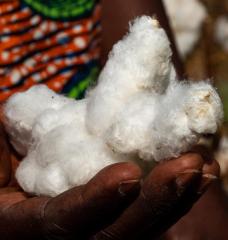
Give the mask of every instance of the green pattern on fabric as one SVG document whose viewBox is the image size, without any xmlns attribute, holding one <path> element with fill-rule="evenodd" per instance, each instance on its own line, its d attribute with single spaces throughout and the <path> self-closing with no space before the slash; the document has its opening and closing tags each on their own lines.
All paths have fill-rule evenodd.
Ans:
<svg viewBox="0 0 228 240">
<path fill-rule="evenodd" d="M 80 17 L 80 16 L 85 14 L 86 12 L 90 12 L 94 7 L 96 0 L 23 0 L 23 1 L 36 11 L 41 14 L 47 17 L 55 19 L 70 18 Z"/>
<path fill-rule="evenodd" d="M 87 78 L 86 77 L 83 81 L 82 79 L 79 84 L 73 88 L 71 90 L 67 95 L 68 97 L 73 98 L 78 98 L 82 97 L 80 95 L 85 92 L 86 89 L 96 81 L 99 73 L 99 68 L 97 67 L 93 67 L 95 68 L 92 68 L 90 73 Z"/>
</svg>

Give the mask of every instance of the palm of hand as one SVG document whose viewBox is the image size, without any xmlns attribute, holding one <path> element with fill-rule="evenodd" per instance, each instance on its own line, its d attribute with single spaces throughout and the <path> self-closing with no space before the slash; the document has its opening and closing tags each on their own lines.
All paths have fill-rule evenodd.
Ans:
<svg viewBox="0 0 228 240">
<path fill-rule="evenodd" d="M 0 128 L 0 147 L 1 151 L 0 166 L 0 218 L 2 223 L 0 227 L 0 232 L 4 233 L 4 239 L 32 238 L 37 239 L 61 237 L 67 238 L 75 235 L 81 239 L 89 237 L 113 220 L 127 204 L 134 199 L 140 187 L 138 179 L 141 173 L 139 169 L 134 166 L 117 165 L 111 169 L 107 169 L 102 172 L 87 185 L 75 188 L 55 198 L 45 197 L 36 197 L 26 194 L 18 185 L 14 177 L 14 171 L 18 164 L 17 157 L 11 152 L 2 125 Z M 103 183 L 108 174 L 115 175 L 114 181 Z M 102 208 L 107 204 L 113 203 L 116 202 L 116 206 L 112 205 L 112 210 Z M 11 226 L 13 221 L 18 225 L 13 229 L 8 229 L 7 226 Z M 65 213 L 60 218 L 58 215 L 64 208 Z M 137 179 L 127 181 L 134 176 Z M 126 184 L 128 186 L 125 193 L 124 187 Z M 120 192 L 121 183 L 124 190 Z M 72 224 L 72 226 L 64 226 L 68 223 Z M 120 173 L 116 173 L 123 170 L 123 174 Z M 81 215 L 82 211 L 84 216 Z"/>
<path fill-rule="evenodd" d="M 154 168 L 141 185 L 142 174 L 140 168 L 131 163 L 121 163 L 110 166 L 102 170 L 92 179 L 85 185 L 71 189 L 54 198 L 44 197 L 32 197 L 23 192 L 16 184 L 14 178 L 9 182 L 11 176 L 14 169 L 11 164 L 10 153 L 9 147 L 7 143 L 3 128 L 1 126 L 0 131 L 0 148 L 1 152 L 0 165 L 0 210 L 0 234 L 6 239 L 70 239 L 74 238 L 81 239 L 121 239 L 152 239 L 164 232 L 188 211 L 206 188 L 219 173 L 219 169 L 217 163 L 213 160 L 209 162 L 205 161 L 197 154 L 193 153 L 187 154 L 177 159 L 162 163 Z M 212 179 L 207 179 L 208 174 L 214 176 Z"/>
</svg>

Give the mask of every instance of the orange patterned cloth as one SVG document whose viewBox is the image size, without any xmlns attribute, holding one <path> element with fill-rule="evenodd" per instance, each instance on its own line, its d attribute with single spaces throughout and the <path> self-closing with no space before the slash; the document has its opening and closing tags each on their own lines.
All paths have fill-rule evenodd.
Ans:
<svg viewBox="0 0 228 240">
<path fill-rule="evenodd" d="M 90 10 L 86 9 L 86 15 L 81 11 L 79 15 L 61 16 L 61 10 L 53 4 L 46 5 L 45 1 L 39 0 L 33 1 L 9 0 L 0 0 L 0 101 L 4 100 L 15 92 L 22 91 L 38 83 L 44 83 L 54 90 L 76 98 L 82 97 L 86 88 L 96 77 L 99 68 L 100 44 L 100 5 L 98 1 L 92 1 Z M 68 11 L 73 8 L 69 7 L 64 10 Z M 74 5 L 75 13 L 78 6 Z M 48 15 L 49 7 L 52 14 Z M 80 8 L 84 5 L 80 1 Z"/>
</svg>

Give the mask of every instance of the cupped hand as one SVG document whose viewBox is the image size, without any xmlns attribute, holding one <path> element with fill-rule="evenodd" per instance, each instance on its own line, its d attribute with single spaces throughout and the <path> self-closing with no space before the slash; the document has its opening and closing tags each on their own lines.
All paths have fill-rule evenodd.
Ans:
<svg viewBox="0 0 228 240">
<path fill-rule="evenodd" d="M 3 240 L 8 239 L 12 240 L 17 239 L 100 239 L 153 239 L 159 236 L 171 226 L 187 212 L 212 182 L 214 182 L 219 174 L 219 169 L 217 164 L 214 160 L 206 161 L 199 155 L 194 153 L 186 154 L 179 158 L 161 163 L 155 167 L 143 182 L 140 168 L 132 163 L 120 163 L 112 165 L 103 169 L 92 179 L 85 185 L 71 189 L 54 198 L 29 196 L 18 187 L 10 182 L 10 176 L 14 175 L 11 166 L 10 148 L 8 144 L 2 127 L 0 127 L 0 149 L 1 153 L 0 164 L 0 235 Z"/>
<path fill-rule="evenodd" d="M 11 166 L 11 158 L 9 145 L 6 140 L 6 136 L 1 125 L 0 132 L 1 132 L 0 143 L 1 156 L 0 163 L 0 222 L 0 239 L 57 239 L 61 238 L 66 239 L 75 236 L 79 239 L 86 239 L 112 222 L 119 216 L 123 209 L 133 201 L 138 194 L 140 189 L 141 170 L 137 166 L 127 163 L 117 164 L 106 168 L 101 171 L 89 182 L 85 186 L 76 187 L 54 198 L 46 197 L 33 197 L 28 195 L 12 182 L 16 183 L 14 179 L 10 181 L 10 177 L 13 172 Z"/>
</svg>

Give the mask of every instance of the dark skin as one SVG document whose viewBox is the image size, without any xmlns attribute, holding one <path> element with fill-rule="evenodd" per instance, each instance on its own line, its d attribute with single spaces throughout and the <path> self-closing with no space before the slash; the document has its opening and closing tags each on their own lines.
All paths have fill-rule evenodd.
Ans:
<svg viewBox="0 0 228 240">
<path fill-rule="evenodd" d="M 154 239 L 163 233 L 187 212 L 209 186 L 213 182 L 215 182 L 219 174 L 219 167 L 214 159 L 209 161 L 197 153 L 189 153 L 171 161 L 164 162 L 156 166 L 143 182 L 140 168 L 132 163 L 122 163 L 113 165 L 104 169 L 85 185 L 74 188 L 54 198 L 30 196 L 22 191 L 10 176 L 14 176 L 14 167 L 17 160 L 13 154 L 6 140 L 4 130 L 1 126 L 0 133 L 1 156 L 0 161 L 0 233 L 1 239 L 129 239 Z M 162 8 L 161 1 L 153 1 L 153 5 L 150 0 L 135 1 L 107 0 L 103 2 L 104 6 L 102 22 L 103 26 L 103 59 L 105 59 L 108 51 L 114 42 L 120 38 L 126 31 L 128 21 L 134 16 L 144 13 L 151 15 L 155 13 L 161 21 L 162 25 L 168 27 Z M 132 11 L 127 10 L 119 15 L 119 7 L 126 2 L 125 10 L 130 6 Z M 119 21 L 117 30 L 110 31 L 110 26 L 114 27 L 112 20 Z M 176 68 L 180 74 L 182 69 L 178 67 L 178 59 L 177 54 L 175 58 Z M 117 8 L 114 17 L 110 11 Z M 112 9 L 108 8 L 112 4 Z"/>
<path fill-rule="evenodd" d="M 222 183 L 220 181 L 216 181 L 213 185 L 193 207 L 189 212 L 174 225 L 164 234 L 162 239 L 167 240 L 173 240 L 177 239 L 186 240 L 227 240 L 228 236 L 228 200 L 228 196 L 224 191 L 222 187 Z M 194 149 L 205 159 L 209 162 L 213 162 L 213 152 L 205 147 L 201 146 Z"/>
<path fill-rule="evenodd" d="M 185 216 L 166 233 L 164 240 L 174 240 L 178 238 L 185 240 L 217 240 L 215 239 L 223 240 L 227 240 L 228 236 L 228 223 L 226 219 L 228 219 L 228 208 L 227 195 L 224 193 L 220 182 L 215 183 L 194 206 L 189 213 Z"/>
<path fill-rule="evenodd" d="M 208 161 L 195 153 L 188 153 L 179 158 L 161 163 L 155 167 L 142 183 L 141 168 L 131 163 L 121 163 L 110 166 L 102 170 L 90 181 L 86 185 L 73 188 L 54 198 L 44 197 L 32 197 L 25 193 L 12 182 L 7 184 L 10 173 L 9 169 L 10 151 L 4 135 L 3 128 L 1 128 L 1 168 L 0 213 L 0 219 L 1 223 L 0 228 L 1 239 L 72 239 L 77 237 L 77 239 L 153 239 L 159 236 L 187 212 L 209 186 L 213 182 L 216 180 L 219 174 L 219 167 L 215 160 Z"/>
</svg>

